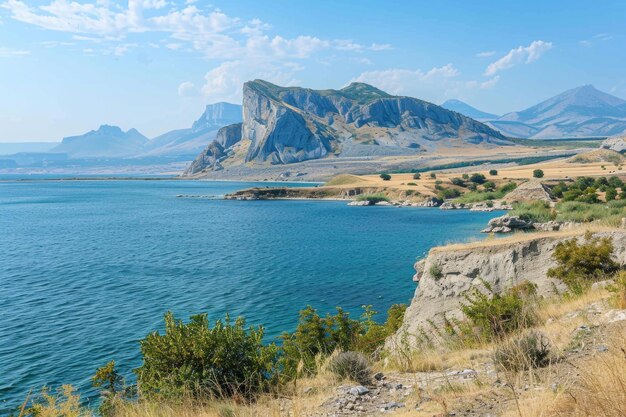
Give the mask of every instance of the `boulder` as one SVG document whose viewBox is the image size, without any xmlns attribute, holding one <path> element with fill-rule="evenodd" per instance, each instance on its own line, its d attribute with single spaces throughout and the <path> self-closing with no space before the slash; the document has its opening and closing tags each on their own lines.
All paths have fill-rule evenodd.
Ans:
<svg viewBox="0 0 626 417">
<path fill-rule="evenodd" d="M 624 135 L 615 136 L 608 138 L 602 142 L 601 147 L 602 148 L 611 150 L 622 153 L 622 152 L 626 152 L 626 134 L 622 134 Z"/>
<path fill-rule="evenodd" d="M 514 230 L 529 230 L 534 228 L 533 223 L 522 219 L 517 216 L 504 215 L 504 216 L 497 217 L 490 220 L 487 227 L 480 232 L 485 233 L 506 233 L 510 232 Z"/>
</svg>

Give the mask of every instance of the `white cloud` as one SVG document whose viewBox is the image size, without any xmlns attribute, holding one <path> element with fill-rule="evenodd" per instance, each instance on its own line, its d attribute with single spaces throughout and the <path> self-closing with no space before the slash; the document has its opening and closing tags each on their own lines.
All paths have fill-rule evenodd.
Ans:
<svg viewBox="0 0 626 417">
<path fill-rule="evenodd" d="M 22 50 L 18 50 L 4 47 L 0 47 L 0 58 L 3 58 L 30 55 L 30 51 Z"/>
<path fill-rule="evenodd" d="M 593 36 L 589 39 L 579 41 L 580 46 L 589 47 L 598 42 L 611 40 L 614 38 L 613 35 L 606 33 L 600 33 Z"/>
<path fill-rule="evenodd" d="M 476 57 L 490 57 L 496 54 L 496 51 L 484 51 L 476 54 Z"/>
<path fill-rule="evenodd" d="M 229 61 L 223 63 L 207 72 L 204 78 L 205 82 L 201 89 L 203 96 L 210 102 L 224 101 L 231 102 L 241 102 L 243 83 L 250 80 L 258 78 L 281 85 L 297 85 L 299 81 L 294 74 L 300 69 L 294 66 L 270 62 L 258 63 L 254 68 L 242 61 Z"/>
<path fill-rule="evenodd" d="M 441 67 L 435 67 L 427 71 L 402 69 L 393 69 L 370 71 L 362 73 L 357 77 L 351 80 L 371 84 L 387 92 L 397 95 L 406 95 L 423 98 L 432 101 L 439 101 L 446 93 L 451 88 L 457 86 L 459 82 L 453 79 L 459 75 L 459 71 L 450 63 Z"/>
<path fill-rule="evenodd" d="M 484 90 L 493 88 L 498 82 L 500 80 L 500 76 L 496 75 L 490 79 L 482 82 L 477 81 L 473 80 L 474 81 L 468 81 L 466 84 L 467 88 L 472 89 L 477 88 L 482 89 Z"/>
<path fill-rule="evenodd" d="M 198 91 L 194 83 L 193 83 L 189 81 L 185 81 L 180 84 L 178 88 L 178 95 L 182 97 L 192 97 L 197 95 Z"/>
<path fill-rule="evenodd" d="M 547 51 L 552 48 L 552 42 L 545 42 L 541 40 L 538 40 L 525 47 L 523 46 L 510 50 L 507 54 L 489 65 L 485 71 L 484 75 L 489 76 L 493 76 L 498 72 L 515 66 L 519 64 L 527 64 L 537 60 Z"/>
<path fill-rule="evenodd" d="M 373 51 L 378 51 L 389 50 L 393 49 L 392 45 L 388 44 L 380 44 L 374 43 L 368 48 Z"/>
</svg>

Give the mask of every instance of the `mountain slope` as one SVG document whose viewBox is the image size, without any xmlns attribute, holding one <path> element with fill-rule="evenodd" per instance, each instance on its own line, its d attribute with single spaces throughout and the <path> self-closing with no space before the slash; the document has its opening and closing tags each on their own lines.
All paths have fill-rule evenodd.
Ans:
<svg viewBox="0 0 626 417">
<path fill-rule="evenodd" d="M 590 85 L 575 88 L 553 97 L 525 110 L 506 114 L 499 118 L 490 122 L 489 125 L 510 136 L 537 138 L 552 138 L 594 136 L 608 136 L 621 133 L 626 131 L 626 101 L 598 90 Z"/>
<path fill-rule="evenodd" d="M 135 129 L 131 129 L 125 132 L 117 126 L 103 125 L 96 129 L 81 135 L 63 138 L 62 143 L 53 148 L 50 152 L 57 153 L 64 153 L 73 158 L 109 157 L 116 158 L 121 158 L 133 156 L 141 153 L 148 139 Z"/>
<path fill-rule="evenodd" d="M 450 99 L 441 104 L 443 108 L 457 112 L 466 116 L 480 121 L 497 119 L 498 115 L 493 114 L 482 111 L 466 103 L 456 99 Z"/>
<path fill-rule="evenodd" d="M 220 160 L 220 167 L 232 164 L 285 164 L 336 156 L 346 157 L 362 155 L 365 148 L 373 156 L 414 154 L 450 143 L 483 144 L 509 144 L 506 138 L 492 129 L 472 119 L 419 99 L 390 95 L 367 84 L 353 83 L 340 90 L 315 90 L 297 87 L 280 87 L 262 80 L 256 80 L 243 84 L 243 120 L 240 138 L 234 141 L 230 156 Z M 213 169 L 214 165 L 208 164 L 201 169 Z"/>
<path fill-rule="evenodd" d="M 150 140 L 146 145 L 145 150 L 145 155 L 186 155 L 195 156 L 205 148 L 207 143 L 215 138 L 219 129 L 227 125 L 241 122 L 242 118 L 242 105 L 222 102 L 207 105 L 203 113 L 193 124 L 191 128 L 185 129 L 180 129 L 168 132 Z"/>
</svg>

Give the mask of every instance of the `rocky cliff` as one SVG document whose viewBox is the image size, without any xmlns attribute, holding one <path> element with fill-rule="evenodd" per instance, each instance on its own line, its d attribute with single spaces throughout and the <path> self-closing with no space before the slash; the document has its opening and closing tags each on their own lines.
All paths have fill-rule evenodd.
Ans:
<svg viewBox="0 0 626 417">
<path fill-rule="evenodd" d="M 286 164 L 334 156 L 351 156 L 363 154 L 365 147 L 370 155 L 398 155 L 415 154 L 432 148 L 436 143 L 448 141 L 457 144 L 510 144 L 505 137 L 485 125 L 463 115 L 415 98 L 393 96 L 364 83 L 353 83 L 340 90 L 317 90 L 295 87 L 280 87 L 259 79 L 243 84 L 243 119 L 241 141 L 245 145 L 233 150 L 233 159 L 238 163 L 267 164 Z M 214 169 L 214 165 L 206 165 L 202 169 Z"/>
<path fill-rule="evenodd" d="M 422 331 L 429 332 L 432 324 L 438 325 L 442 323 L 445 315 L 448 319 L 462 319 L 461 307 L 466 292 L 474 287 L 482 288 L 483 281 L 489 284 L 495 292 L 501 292 L 526 280 L 536 284 L 539 296 L 547 296 L 565 290 L 564 284 L 557 280 L 547 277 L 547 270 L 555 265 L 551 254 L 558 243 L 571 238 L 582 239 L 583 231 L 573 231 L 567 234 L 541 234 L 463 245 L 456 245 L 432 249 L 426 259 L 416 263 L 414 280 L 418 282 L 418 287 L 405 315 L 403 325 L 395 336 L 388 341 L 391 348 L 400 344 L 415 344 Z M 626 264 L 626 230 L 617 229 L 599 233 L 595 235 L 612 237 L 615 249 L 614 254 L 619 263 Z"/>
<path fill-rule="evenodd" d="M 192 162 L 185 170 L 183 175 L 190 176 L 200 172 L 207 167 L 217 170 L 222 169 L 220 161 L 229 156 L 227 149 L 238 143 L 241 139 L 242 127 L 242 123 L 236 123 L 219 129 L 214 140 L 210 142 L 207 146 Z"/>
</svg>

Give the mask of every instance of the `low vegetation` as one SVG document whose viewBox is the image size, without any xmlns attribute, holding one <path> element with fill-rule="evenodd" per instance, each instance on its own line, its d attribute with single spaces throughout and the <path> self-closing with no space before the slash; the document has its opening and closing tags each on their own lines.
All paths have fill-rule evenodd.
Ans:
<svg viewBox="0 0 626 417">
<path fill-rule="evenodd" d="M 368 201 L 373 204 L 374 204 L 385 201 L 389 201 L 389 198 L 385 196 L 386 195 L 382 193 L 379 193 L 375 194 L 364 194 L 360 195 L 357 197 L 357 201 Z"/>
</svg>

